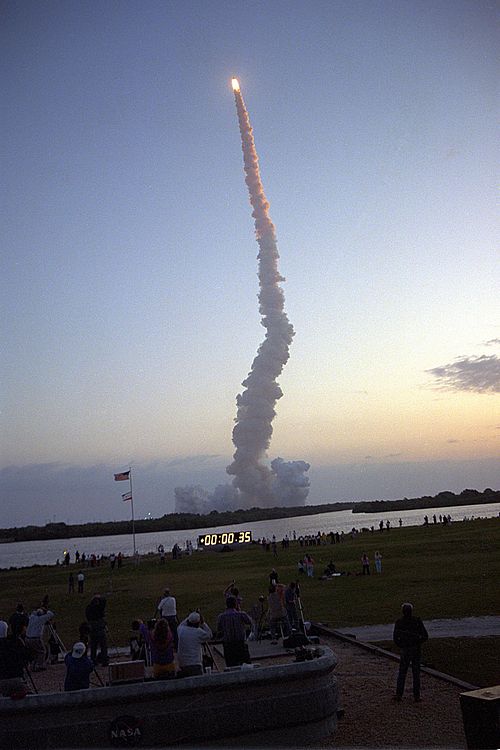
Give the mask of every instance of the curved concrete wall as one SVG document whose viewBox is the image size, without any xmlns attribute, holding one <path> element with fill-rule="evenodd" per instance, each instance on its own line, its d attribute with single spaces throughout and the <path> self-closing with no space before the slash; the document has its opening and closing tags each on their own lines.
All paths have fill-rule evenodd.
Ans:
<svg viewBox="0 0 500 750">
<path fill-rule="evenodd" d="M 272 744 L 301 747 L 311 744 L 332 733 L 336 729 L 338 698 L 338 687 L 333 673 L 337 660 L 331 649 L 321 646 L 319 657 L 309 661 L 259 667 L 187 678 L 180 680 L 140 683 L 72 692 L 28 696 L 22 700 L 0 699 L 0 748 L 110 747 L 114 744 L 121 745 L 167 746 L 172 744 L 244 746 Z M 129 717 L 122 722 L 119 717 Z"/>
</svg>

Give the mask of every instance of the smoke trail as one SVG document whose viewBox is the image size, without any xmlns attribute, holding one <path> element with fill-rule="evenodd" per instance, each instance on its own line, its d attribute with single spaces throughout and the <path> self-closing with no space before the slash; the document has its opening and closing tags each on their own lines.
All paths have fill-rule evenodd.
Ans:
<svg viewBox="0 0 500 750">
<path fill-rule="evenodd" d="M 175 487 L 176 512 L 207 513 L 212 510 L 233 510 L 254 506 L 267 507 L 304 505 L 309 491 L 309 479 L 305 475 L 311 465 L 304 461 L 285 461 L 281 458 L 273 459 L 270 467 L 263 463 L 270 443 L 276 402 L 283 395 L 277 379 L 289 357 L 289 349 L 294 333 L 284 309 L 284 294 L 278 282 L 284 281 L 278 270 L 278 251 L 274 226 L 268 214 L 269 205 L 264 193 L 259 171 L 259 165 L 250 123 L 237 80 L 232 80 L 240 129 L 244 162 L 245 180 L 248 187 L 255 223 L 256 236 L 259 247 L 259 307 L 266 335 L 252 364 L 251 372 L 242 384 L 245 390 L 237 396 L 237 412 L 233 434 L 233 442 L 236 448 L 233 462 L 225 471 L 234 477 L 232 484 L 218 485 L 211 494 L 199 486 Z"/>
<path fill-rule="evenodd" d="M 233 463 L 227 467 L 227 474 L 234 475 L 233 484 L 242 494 L 243 506 L 269 505 L 273 497 L 273 471 L 262 462 L 270 443 L 276 402 L 284 394 L 276 381 L 289 357 L 289 348 L 295 333 L 284 310 L 284 294 L 278 282 L 285 280 L 278 272 L 278 251 L 275 229 L 268 212 L 269 204 L 264 193 L 250 120 L 237 81 L 232 79 L 243 152 L 245 177 L 253 212 L 256 237 L 259 247 L 259 307 L 262 318 L 261 323 L 266 329 L 266 335 L 253 362 L 251 371 L 243 384 L 245 390 L 237 396 L 237 412 L 233 434 L 233 442 L 236 447 Z"/>
</svg>

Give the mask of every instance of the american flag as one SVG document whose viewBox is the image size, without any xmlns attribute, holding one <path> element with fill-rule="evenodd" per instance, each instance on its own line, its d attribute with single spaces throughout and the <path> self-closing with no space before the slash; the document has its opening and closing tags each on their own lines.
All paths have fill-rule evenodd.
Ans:
<svg viewBox="0 0 500 750">
<path fill-rule="evenodd" d="M 122 494 L 122 500 L 125 501 L 132 500 L 132 492 L 128 492 L 124 494 Z"/>
<path fill-rule="evenodd" d="M 120 481 L 129 480 L 130 470 L 129 471 L 116 474 L 114 474 L 114 480 L 116 481 Z"/>
</svg>

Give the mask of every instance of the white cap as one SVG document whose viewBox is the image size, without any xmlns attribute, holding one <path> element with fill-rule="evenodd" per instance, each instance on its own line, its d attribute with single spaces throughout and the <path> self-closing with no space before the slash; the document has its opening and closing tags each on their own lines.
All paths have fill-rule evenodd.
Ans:
<svg viewBox="0 0 500 750">
<path fill-rule="evenodd" d="M 197 612 L 191 612 L 188 617 L 188 622 L 192 624 L 198 624 L 201 622 L 201 618 L 199 613 Z"/>
<path fill-rule="evenodd" d="M 8 625 L 6 621 L 0 620 L 0 638 L 5 638 L 7 635 L 8 629 Z"/>
<path fill-rule="evenodd" d="M 86 647 L 84 643 L 82 642 L 76 642 L 73 646 L 72 652 L 72 656 L 75 658 L 79 659 L 80 658 L 84 655 L 86 651 Z"/>
</svg>

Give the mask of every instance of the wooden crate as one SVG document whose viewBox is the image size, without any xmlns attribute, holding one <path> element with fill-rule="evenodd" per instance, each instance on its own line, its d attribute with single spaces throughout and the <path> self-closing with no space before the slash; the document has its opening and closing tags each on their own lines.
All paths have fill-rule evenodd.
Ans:
<svg viewBox="0 0 500 750">
<path fill-rule="evenodd" d="M 112 685 L 125 682 L 138 681 L 143 681 L 145 677 L 145 662 L 141 660 L 136 661 L 132 661 L 109 663 L 109 684 Z"/>
</svg>

